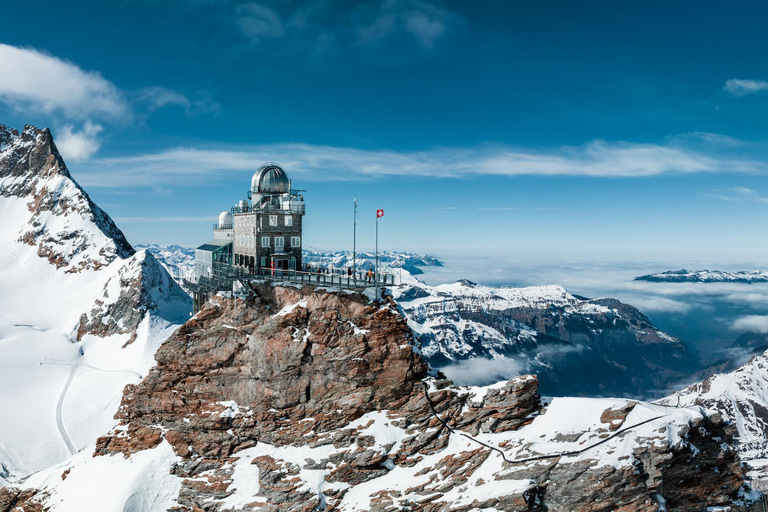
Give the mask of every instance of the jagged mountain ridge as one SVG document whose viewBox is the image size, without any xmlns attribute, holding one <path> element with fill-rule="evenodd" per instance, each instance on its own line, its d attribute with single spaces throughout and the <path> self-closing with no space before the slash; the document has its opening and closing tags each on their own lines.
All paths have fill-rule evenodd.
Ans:
<svg viewBox="0 0 768 512">
<path fill-rule="evenodd" d="M 744 284 L 763 283 L 768 282 L 768 273 L 761 271 L 736 271 L 732 272 L 704 270 L 693 271 L 682 269 L 640 276 L 635 278 L 636 281 L 660 282 L 681 283 L 685 282 L 694 283 L 740 283 Z"/>
<path fill-rule="evenodd" d="M 190 314 L 190 300 L 157 261 L 145 251 L 136 252 L 108 215 L 98 207 L 71 176 L 48 130 L 27 125 L 21 133 L 0 124 L 0 246 L 0 360 L 0 483 L 14 480 L 58 462 L 91 443 L 112 426 L 123 386 L 138 379 L 154 364 L 154 349 Z"/>
<path fill-rule="evenodd" d="M 243 302 L 217 296 L 168 340 L 157 353 L 158 364 L 140 384 L 127 387 L 118 415 L 122 423 L 99 441 L 96 454 L 81 453 L 63 465 L 34 475 L 19 485 L 0 491 L 0 512 L 12 500 L 31 509 L 46 507 L 55 510 L 124 510 L 139 507 L 149 510 L 307 511 L 312 510 L 367 511 L 417 510 L 421 511 L 528 510 L 532 499 L 549 511 L 657 511 L 663 506 L 670 510 L 697 511 L 710 507 L 729 507 L 734 512 L 746 510 L 738 458 L 730 446 L 732 428 L 697 408 L 672 408 L 620 399 L 557 399 L 542 405 L 534 376 L 524 376 L 483 388 L 456 387 L 445 381 L 427 379 L 427 364 L 413 347 L 412 332 L 392 301 L 373 305 L 365 295 L 267 284 L 254 286 L 252 296 Z M 83 492 L 81 487 L 94 480 L 112 483 Z"/>
<path fill-rule="evenodd" d="M 121 231 L 107 214 L 92 201 L 88 195 L 72 178 L 54 143 L 50 130 L 36 128 L 28 124 L 21 133 L 0 124 L 0 195 L 25 199 L 32 215 L 25 231 L 19 234 L 19 241 L 38 248 L 38 255 L 46 258 L 58 268 L 66 267 L 68 273 L 90 268 L 97 269 L 112 262 L 116 258 L 130 258 L 135 252 Z M 73 216 L 89 223 L 96 230 L 82 230 L 68 221 Z M 87 251 L 94 247 L 99 247 L 98 251 Z"/>
</svg>

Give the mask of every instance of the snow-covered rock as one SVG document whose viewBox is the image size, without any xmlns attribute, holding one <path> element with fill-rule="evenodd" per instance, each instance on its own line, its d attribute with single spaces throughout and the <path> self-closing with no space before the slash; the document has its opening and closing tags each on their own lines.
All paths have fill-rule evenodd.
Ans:
<svg viewBox="0 0 768 512">
<path fill-rule="evenodd" d="M 114 416 L 126 384 L 138 382 L 154 364 L 154 351 L 175 328 L 190 316 L 191 301 L 150 254 L 134 250 L 108 215 L 100 209 L 70 175 L 49 131 L 26 126 L 21 134 L 0 124 L 0 310 L 0 478 L 8 482 L 59 463 L 88 446 L 115 424 Z"/>
<path fill-rule="evenodd" d="M 701 382 L 692 385 L 658 402 L 662 404 L 687 407 L 698 406 L 720 414 L 737 428 L 737 445 L 741 458 L 751 466 L 751 477 L 768 479 L 768 352 L 753 357 L 748 363 L 729 373 L 716 374 Z"/>
</svg>

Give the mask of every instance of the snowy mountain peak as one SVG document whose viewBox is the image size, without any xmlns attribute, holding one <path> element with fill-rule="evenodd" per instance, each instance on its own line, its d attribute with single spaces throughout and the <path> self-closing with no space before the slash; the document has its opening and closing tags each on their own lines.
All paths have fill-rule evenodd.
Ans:
<svg viewBox="0 0 768 512">
<path fill-rule="evenodd" d="M 50 130 L 28 126 L 21 132 L 0 125 L 0 264 L 0 411 L 0 485 L 58 463 L 82 449 L 112 427 L 124 385 L 137 382 L 154 363 L 154 351 L 191 312 L 191 301 L 150 253 L 134 250 L 108 215 L 96 205 L 71 176 L 54 143 Z"/>
<path fill-rule="evenodd" d="M 90 268 L 98 270 L 118 258 L 127 258 L 136 253 L 123 234 L 107 214 L 96 205 L 72 177 L 56 147 L 50 130 L 27 125 L 21 133 L 0 124 L 0 196 L 9 199 L 3 202 L 4 234 L 12 234 L 17 241 L 36 248 L 39 256 L 46 259 L 57 268 L 66 268 L 66 272 L 78 272 Z"/>
</svg>

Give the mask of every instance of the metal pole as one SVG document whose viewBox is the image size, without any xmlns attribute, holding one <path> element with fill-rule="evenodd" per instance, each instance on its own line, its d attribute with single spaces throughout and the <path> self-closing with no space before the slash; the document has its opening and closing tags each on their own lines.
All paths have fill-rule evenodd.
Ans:
<svg viewBox="0 0 768 512">
<path fill-rule="evenodd" d="M 379 216 L 377 210 L 376 217 L 375 240 L 375 268 L 374 272 L 375 290 L 375 297 L 378 302 L 379 297 L 378 290 L 378 228 Z"/>
<path fill-rule="evenodd" d="M 357 205 L 357 201 L 355 196 L 354 198 L 353 205 L 353 264 L 352 269 L 353 267 L 353 274 L 356 270 L 356 227 Z"/>
</svg>

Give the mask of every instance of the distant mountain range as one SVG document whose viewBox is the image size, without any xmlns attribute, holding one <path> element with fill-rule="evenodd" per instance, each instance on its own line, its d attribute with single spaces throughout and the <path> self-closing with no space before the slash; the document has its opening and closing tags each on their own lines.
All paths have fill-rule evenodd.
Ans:
<svg viewBox="0 0 768 512">
<path fill-rule="evenodd" d="M 195 257 L 195 249 L 187 248 L 177 245 L 162 245 L 152 244 L 148 245 L 140 244 L 135 246 L 138 249 L 144 249 L 155 257 L 166 269 L 172 276 L 178 280 L 184 277 L 187 277 L 194 273 Z"/>
<path fill-rule="evenodd" d="M 521 288 L 487 287 L 464 280 L 455 283 L 436 286 L 414 283 L 393 289 L 394 297 L 419 343 L 424 356 L 434 367 L 445 370 L 450 378 L 449 368 L 475 360 L 509 360 L 509 372 L 534 373 L 538 375 L 543 393 L 553 395 L 650 396 L 696 370 L 699 363 L 680 340 L 654 327 L 648 318 L 635 308 L 614 299 L 588 299 L 571 294 L 561 286 L 552 285 Z M 493 381 L 492 365 L 480 362 L 477 366 L 479 376 Z"/>
<path fill-rule="evenodd" d="M 747 284 L 768 282 L 768 272 L 758 271 L 740 271 L 730 272 L 706 270 L 691 271 L 691 270 L 682 269 L 680 270 L 669 271 L 636 277 L 634 281 L 684 283 L 688 282 L 695 283 L 742 283 Z"/>
<path fill-rule="evenodd" d="M 304 250 L 303 255 L 303 262 L 316 267 L 346 268 L 354 265 L 365 270 L 374 268 L 376 255 L 371 252 L 362 252 L 355 255 L 349 251 L 323 252 Z M 437 266 L 443 266 L 443 262 L 437 258 L 429 255 L 404 252 L 396 252 L 389 251 L 378 253 L 379 265 L 391 269 L 402 269 L 413 275 L 424 274 L 420 267 Z"/>
</svg>

